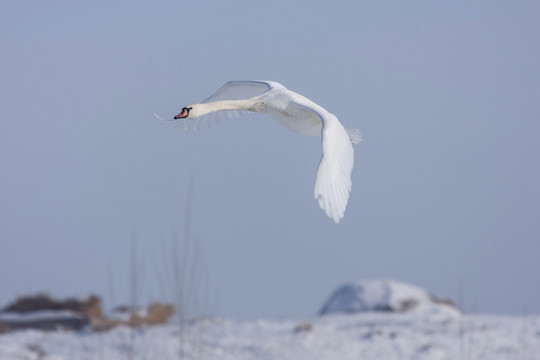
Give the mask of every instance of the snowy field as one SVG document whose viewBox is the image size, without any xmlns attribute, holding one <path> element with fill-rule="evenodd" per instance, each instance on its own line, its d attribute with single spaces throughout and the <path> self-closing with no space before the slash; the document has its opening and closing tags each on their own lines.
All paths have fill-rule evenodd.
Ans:
<svg viewBox="0 0 540 360">
<path fill-rule="evenodd" d="M 102 333 L 84 332 L 79 333 L 62 331 L 46 332 L 27 330 L 0 335 L 0 360 L 39 359 L 63 359 L 67 360 L 84 359 L 248 359 L 334 359 L 338 360 L 355 359 L 484 359 L 489 360 L 510 359 L 531 360 L 540 359 L 540 316 L 509 317 L 478 315 L 465 315 L 458 318 L 429 314 L 362 313 L 351 315 L 341 314 L 301 320 L 258 320 L 242 321 L 230 319 L 202 319 L 182 327 L 167 325 L 137 330 L 121 327 Z"/>
<path fill-rule="evenodd" d="M 328 299 L 321 310 L 324 316 L 297 320 L 239 320 L 224 318 L 202 318 L 180 326 L 171 324 L 135 329 L 123 326 L 104 332 L 94 332 L 88 329 L 78 332 L 59 330 L 55 331 L 21 330 L 0 335 L 0 360 L 54 360 L 187 359 L 321 359 L 344 360 L 350 359 L 473 360 L 500 360 L 505 359 L 528 360 L 540 360 L 540 316 L 510 316 L 465 315 L 452 303 L 431 294 L 421 287 L 393 280 L 360 280 L 341 286 Z M 20 316 L 22 322 L 27 316 Z"/>
</svg>

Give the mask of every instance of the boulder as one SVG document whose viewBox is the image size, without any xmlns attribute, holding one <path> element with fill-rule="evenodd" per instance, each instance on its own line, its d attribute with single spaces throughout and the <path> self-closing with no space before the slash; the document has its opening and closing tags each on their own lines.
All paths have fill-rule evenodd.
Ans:
<svg viewBox="0 0 540 360">
<path fill-rule="evenodd" d="M 420 287 L 402 282 L 386 279 L 380 280 L 377 279 L 373 280 L 363 280 L 343 285 L 336 289 L 320 310 L 319 315 L 342 313 L 375 312 L 389 312 L 400 313 L 426 311 L 441 311 L 453 315 L 457 315 L 461 314 L 461 310 L 451 301 L 432 294 Z"/>
</svg>

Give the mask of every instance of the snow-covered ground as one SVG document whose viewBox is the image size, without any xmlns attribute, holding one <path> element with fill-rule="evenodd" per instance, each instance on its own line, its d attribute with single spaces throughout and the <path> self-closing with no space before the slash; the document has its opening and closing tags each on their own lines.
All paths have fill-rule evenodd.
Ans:
<svg viewBox="0 0 540 360">
<path fill-rule="evenodd" d="M 477 315 L 465 315 L 459 318 L 431 318 L 427 314 L 407 313 L 363 313 L 351 315 L 334 315 L 302 320 L 259 320 L 243 321 L 228 319 L 205 319 L 190 323 L 179 330 L 179 326 L 167 325 L 137 330 L 121 327 L 102 333 L 84 332 L 80 333 L 60 331 L 46 332 L 27 330 L 0 335 L 0 360 L 40 359 L 112 359 L 129 359 L 130 352 L 134 359 L 332 359 L 340 360 L 353 359 L 485 359 L 489 360 L 508 359 L 540 359 L 540 316 L 509 317 Z"/>
<path fill-rule="evenodd" d="M 171 324 L 145 328 L 134 329 L 122 326 L 103 333 L 86 330 L 81 332 L 57 331 L 20 330 L 0 335 L 0 360 L 31 359 L 64 360 L 177 359 L 220 359 L 224 360 L 261 359 L 328 359 L 334 360 L 365 359 L 389 360 L 396 359 L 500 360 L 505 359 L 540 360 L 540 316 L 511 317 L 480 315 L 464 315 L 451 303 L 429 293 L 420 287 L 392 280 L 364 280 L 340 286 L 328 299 L 320 313 L 328 314 L 317 318 L 293 320 L 241 320 L 217 318 L 200 319 L 180 326 Z"/>
</svg>

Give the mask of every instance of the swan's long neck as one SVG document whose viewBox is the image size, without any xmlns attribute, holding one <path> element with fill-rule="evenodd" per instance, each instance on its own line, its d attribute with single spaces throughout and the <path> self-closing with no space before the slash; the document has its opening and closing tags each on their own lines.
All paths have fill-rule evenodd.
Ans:
<svg viewBox="0 0 540 360">
<path fill-rule="evenodd" d="M 197 115 L 199 117 L 213 112 L 220 111 L 232 110 L 255 111 L 260 111 L 263 106 L 262 102 L 260 102 L 253 98 L 249 99 L 241 100 L 230 100 L 218 101 L 206 103 L 198 104 Z"/>
</svg>

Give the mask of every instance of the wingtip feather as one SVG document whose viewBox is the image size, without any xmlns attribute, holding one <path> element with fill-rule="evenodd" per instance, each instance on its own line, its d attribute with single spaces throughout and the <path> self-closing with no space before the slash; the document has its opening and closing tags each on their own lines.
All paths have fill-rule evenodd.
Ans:
<svg viewBox="0 0 540 360">
<path fill-rule="evenodd" d="M 353 144 L 358 144 L 363 141 L 362 134 L 359 129 L 346 129 L 347 132 L 349 136 L 350 140 Z"/>
</svg>

